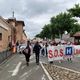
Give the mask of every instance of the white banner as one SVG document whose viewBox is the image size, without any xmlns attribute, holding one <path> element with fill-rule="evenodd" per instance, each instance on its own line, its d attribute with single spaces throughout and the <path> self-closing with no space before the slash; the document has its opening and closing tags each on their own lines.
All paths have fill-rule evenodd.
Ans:
<svg viewBox="0 0 80 80">
<path fill-rule="evenodd" d="M 53 61 L 53 47 L 51 46 L 49 46 L 47 50 L 48 50 L 48 61 Z"/>
<path fill-rule="evenodd" d="M 74 45 L 74 56 L 76 57 L 80 57 L 80 45 L 76 45 L 75 47 Z"/>
<path fill-rule="evenodd" d="M 66 58 L 74 56 L 73 55 L 73 47 L 69 45 L 70 46 L 65 45 L 67 46 L 62 45 L 60 46 L 49 46 L 48 49 L 48 61 L 59 60 L 63 60 L 63 58 Z"/>
<path fill-rule="evenodd" d="M 48 61 L 59 60 L 63 60 L 64 50 L 64 46 L 51 46 L 53 47 L 48 47 Z"/>
</svg>

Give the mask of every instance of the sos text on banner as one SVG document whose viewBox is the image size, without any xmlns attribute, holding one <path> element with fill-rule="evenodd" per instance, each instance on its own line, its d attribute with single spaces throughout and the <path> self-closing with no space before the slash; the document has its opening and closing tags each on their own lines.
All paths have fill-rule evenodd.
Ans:
<svg viewBox="0 0 80 80">
<path fill-rule="evenodd" d="M 48 61 L 59 60 L 63 60 L 63 57 L 66 56 L 70 56 L 70 58 L 73 54 L 73 47 L 71 46 L 52 46 L 48 47 Z"/>
</svg>

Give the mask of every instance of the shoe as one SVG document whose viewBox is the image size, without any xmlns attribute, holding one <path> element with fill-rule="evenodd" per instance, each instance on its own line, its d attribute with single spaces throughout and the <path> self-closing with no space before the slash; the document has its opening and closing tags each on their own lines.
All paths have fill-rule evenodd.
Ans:
<svg viewBox="0 0 80 80">
<path fill-rule="evenodd" d="M 39 65 L 39 63 L 35 63 L 38 65 Z"/>
<path fill-rule="evenodd" d="M 29 66 L 29 62 L 27 62 L 27 66 Z"/>
</svg>

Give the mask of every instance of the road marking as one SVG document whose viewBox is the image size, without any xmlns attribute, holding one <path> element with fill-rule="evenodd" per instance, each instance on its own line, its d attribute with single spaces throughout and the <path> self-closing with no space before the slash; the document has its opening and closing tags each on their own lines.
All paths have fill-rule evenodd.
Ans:
<svg viewBox="0 0 80 80">
<path fill-rule="evenodd" d="M 28 77 L 34 72 L 31 71 L 36 70 L 36 67 L 33 67 L 33 68 L 26 72 L 21 76 L 20 77 L 21 80 L 24 80 Z"/>
<path fill-rule="evenodd" d="M 21 78 L 25 77 L 28 73 L 29 72 L 25 72 L 20 78 Z"/>
<path fill-rule="evenodd" d="M 42 80 L 46 80 L 45 75 L 43 73 Z"/>
<path fill-rule="evenodd" d="M 40 63 L 42 68 L 49 79 L 50 80 L 54 80 L 52 78 L 44 67 L 41 61 Z"/>
<path fill-rule="evenodd" d="M 30 70 L 27 72 L 26 72 L 21 76 L 19 77 L 23 80 L 25 80 L 23 79 L 29 77 L 32 73 L 32 69 Z"/>
<path fill-rule="evenodd" d="M 27 66 L 25 65 L 20 68 L 23 69 Z"/>
<path fill-rule="evenodd" d="M 13 71 L 12 76 L 18 75 L 17 74 L 22 63 L 23 62 L 19 62 L 15 69 Z"/>
</svg>

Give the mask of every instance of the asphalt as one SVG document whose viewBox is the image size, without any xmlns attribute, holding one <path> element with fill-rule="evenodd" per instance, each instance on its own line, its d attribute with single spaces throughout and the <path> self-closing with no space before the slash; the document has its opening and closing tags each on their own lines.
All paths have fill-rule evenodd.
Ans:
<svg viewBox="0 0 80 80">
<path fill-rule="evenodd" d="M 43 70 L 40 64 L 38 65 L 36 65 L 35 61 L 35 57 L 36 56 L 32 55 L 30 60 L 30 64 L 28 67 L 26 64 L 25 58 L 23 54 L 16 54 L 11 57 L 9 58 L 11 59 L 6 60 L 4 63 L 0 64 L 0 80 L 49 80 L 47 76 Z M 40 60 L 41 61 L 43 62 L 47 60 L 47 58 L 41 57 Z"/>
<path fill-rule="evenodd" d="M 25 58 L 23 54 L 16 54 L 14 55 L 7 60 L 5 61 L 1 64 L 0 65 L 0 80 L 49 80 L 48 76 L 46 75 L 40 64 L 38 65 L 36 65 L 35 61 L 35 57 L 33 53 L 30 60 L 30 64 L 28 67 L 26 64 Z M 69 62 L 66 60 L 61 62 L 61 63 L 58 61 L 53 61 L 52 65 L 54 65 L 54 64 L 58 66 L 67 68 L 73 70 L 80 72 L 80 57 L 78 58 L 74 58 L 73 60 Z M 47 57 L 42 57 L 41 55 L 40 60 L 40 62 L 49 64 L 48 59 Z"/>
</svg>

